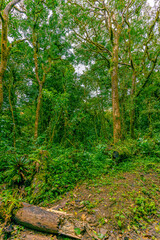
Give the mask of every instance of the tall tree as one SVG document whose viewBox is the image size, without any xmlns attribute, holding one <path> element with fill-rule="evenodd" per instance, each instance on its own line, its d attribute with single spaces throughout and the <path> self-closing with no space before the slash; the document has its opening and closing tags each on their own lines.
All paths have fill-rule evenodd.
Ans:
<svg viewBox="0 0 160 240">
<path fill-rule="evenodd" d="M 7 67 L 7 61 L 9 54 L 10 51 L 12 46 L 13 46 L 13 43 L 8 46 L 8 31 L 9 15 L 11 11 L 11 10 L 15 5 L 21 1 L 22 0 L 14 0 L 10 2 L 9 2 L 4 9 L 3 11 L 1 8 L 0 15 L 0 16 L 2 24 L 1 41 L 1 55 L 0 72 L 0 110 L 1 110 L 3 102 L 3 77 Z M 3 4 L 3 1 L 2 2 Z"/>
<path fill-rule="evenodd" d="M 40 114 L 42 105 L 43 91 L 46 81 L 50 78 L 52 67 L 53 69 L 55 61 L 61 61 L 61 56 L 64 51 L 61 41 L 61 37 L 63 37 L 63 32 L 61 31 L 61 27 L 59 23 L 58 11 L 56 7 L 57 5 L 57 1 L 47 1 L 49 2 L 43 1 L 39 2 L 38 0 L 35 0 L 30 2 L 26 2 L 27 16 L 27 21 L 28 31 L 31 39 L 29 48 L 32 50 L 31 57 L 34 63 L 34 73 L 36 81 L 38 85 L 38 92 L 36 108 L 35 121 L 35 125 L 34 138 L 37 139 L 38 135 L 38 130 L 40 119 Z M 54 77 L 53 75 L 52 82 L 53 82 Z M 31 80 L 34 81 L 34 79 Z"/>
<path fill-rule="evenodd" d="M 159 9 L 152 10 L 152 11 L 152 15 L 145 15 L 144 8 L 147 13 L 151 12 L 151 10 L 145 4 L 144 7 L 137 10 L 138 11 L 137 16 L 133 17 L 131 22 L 126 15 L 125 21 L 128 27 L 127 34 L 128 34 L 127 39 L 129 41 L 126 41 L 126 35 L 124 38 L 125 44 L 124 48 L 128 48 L 128 52 L 130 67 L 132 74 L 132 82 L 130 98 L 131 103 L 130 112 L 130 133 L 132 138 L 136 137 L 134 133 L 135 121 L 135 116 L 136 100 L 145 88 L 151 77 L 156 67 L 158 58 L 160 54 L 160 50 L 157 43 L 158 37 L 156 27 L 157 29 L 157 24 L 159 20 Z"/>
<path fill-rule="evenodd" d="M 36 140 L 38 136 L 38 132 L 39 118 L 40 110 L 42 99 L 42 94 L 43 86 L 45 82 L 46 78 L 46 74 L 50 71 L 50 67 L 49 65 L 47 69 L 46 69 L 43 64 L 42 62 L 42 72 L 43 70 L 42 77 L 42 81 L 39 76 L 38 63 L 38 53 L 37 55 L 38 49 L 38 41 L 35 31 L 35 29 L 33 29 L 33 40 L 34 56 L 35 71 L 36 79 L 37 81 L 39 86 L 39 90 L 37 102 L 36 114 L 35 121 L 35 129 L 34 136 Z"/>
<path fill-rule="evenodd" d="M 140 61 L 141 67 L 145 71 L 147 67 L 150 73 L 150 64 L 152 61 L 145 63 L 147 55 L 147 50 L 144 51 L 144 36 L 147 35 L 149 43 L 154 24 L 156 23 L 151 24 L 150 30 L 146 29 L 147 24 L 151 21 L 152 17 L 146 22 L 146 16 L 144 16 L 144 7 L 147 5 L 145 0 L 141 1 L 139 0 L 133 1 L 129 0 L 125 1 L 112 0 L 104 1 L 106 0 L 101 1 L 95 0 L 96 1 L 84 0 L 79 2 L 72 0 L 68 0 L 68 11 L 72 20 L 72 30 L 83 47 L 85 43 L 85 49 L 89 48 L 91 53 L 99 55 L 105 60 L 111 76 L 112 92 L 113 129 L 113 135 L 115 144 L 121 137 L 121 120 L 119 102 L 119 80 L 118 75 L 121 67 L 125 66 L 133 72 L 132 76 L 131 97 L 133 106 L 133 96 L 135 92 L 136 77 L 137 72 L 134 64 L 139 65 L 139 62 L 134 63 L 132 58 L 137 56 L 139 50 L 136 46 L 138 37 L 142 43 L 140 47 L 143 57 L 139 56 L 144 59 Z M 145 27 L 146 33 L 142 35 L 136 37 L 136 31 L 138 28 L 138 23 Z M 133 123 L 133 111 L 131 111 L 131 130 Z M 156 15 L 155 23 L 158 19 Z M 156 59 L 152 59 L 153 60 L 156 64 Z M 137 54 L 133 54 L 135 50 Z"/>
<path fill-rule="evenodd" d="M 118 75 L 119 53 L 119 43 L 122 30 L 122 27 L 124 23 L 124 18 L 121 12 L 122 11 L 127 12 L 130 6 L 125 6 L 124 2 L 119 3 L 119 1 L 107 1 L 87 1 L 82 1 L 82 4 L 78 4 L 77 2 L 73 1 L 69 1 L 69 10 L 74 19 L 74 23 L 76 23 L 76 25 L 73 29 L 79 39 L 88 43 L 92 46 L 92 49 L 98 53 L 106 60 L 106 64 L 110 70 L 112 87 L 112 99 L 113 121 L 113 130 L 114 142 L 117 142 L 121 137 L 121 132 L 120 111 L 119 104 L 118 81 Z M 79 13 L 77 16 L 77 11 L 74 9 L 78 6 Z M 79 28 L 77 32 L 77 24 Z M 70 7 L 71 5 L 75 8 Z"/>
</svg>

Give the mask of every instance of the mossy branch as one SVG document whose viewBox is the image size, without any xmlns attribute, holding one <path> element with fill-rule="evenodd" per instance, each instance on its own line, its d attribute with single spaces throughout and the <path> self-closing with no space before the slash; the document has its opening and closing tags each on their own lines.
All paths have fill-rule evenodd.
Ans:
<svg viewBox="0 0 160 240">
<path fill-rule="evenodd" d="M 22 0 L 14 0 L 10 2 L 9 2 L 5 8 L 4 10 L 4 14 L 8 16 L 9 14 L 9 13 L 14 6 L 15 5 L 21 1 Z"/>
<path fill-rule="evenodd" d="M 4 20 L 1 12 L 0 13 L 0 17 L 3 23 Z"/>
</svg>

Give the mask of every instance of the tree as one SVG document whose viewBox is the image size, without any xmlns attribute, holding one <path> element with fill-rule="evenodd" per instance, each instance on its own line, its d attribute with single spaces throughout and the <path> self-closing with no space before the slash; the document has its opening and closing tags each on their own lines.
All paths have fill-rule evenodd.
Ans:
<svg viewBox="0 0 160 240">
<path fill-rule="evenodd" d="M 119 40 L 122 29 L 122 26 L 124 22 L 122 18 L 120 23 L 118 20 L 118 12 L 113 14 L 112 10 L 113 4 L 109 7 L 104 1 L 101 3 L 97 1 L 94 2 L 90 1 L 83 1 L 83 6 L 78 4 L 74 1 L 69 1 L 69 10 L 71 14 L 74 18 L 74 21 L 76 24 L 74 31 L 79 39 L 83 40 L 89 43 L 94 46 L 93 50 L 100 54 L 106 61 L 111 73 L 112 91 L 112 98 L 113 120 L 113 129 L 114 142 L 117 142 L 121 137 L 121 132 L 120 111 L 119 104 L 118 83 L 118 62 Z M 70 8 L 70 4 L 77 6 L 80 12 L 77 18 L 75 8 L 72 12 L 72 8 Z M 105 25 L 105 29 L 101 34 L 100 31 L 102 21 Z M 90 17 L 86 18 L 83 19 L 87 22 L 88 21 L 88 26 L 83 22 L 82 15 L 84 18 L 84 14 Z M 79 28 L 79 32 L 75 31 L 77 24 Z M 97 17 L 98 21 L 94 19 Z"/>
<path fill-rule="evenodd" d="M 43 92 L 45 92 L 45 87 L 50 80 L 53 87 L 55 79 L 55 75 L 51 77 L 54 66 L 56 62 L 62 62 L 61 55 L 64 54 L 68 46 L 64 44 L 62 39 L 64 36 L 63 30 L 61 25 L 56 6 L 57 6 L 57 1 L 48 2 L 42 1 L 40 3 L 36 0 L 35 1 L 27 2 L 25 6 L 27 11 L 26 13 L 27 17 L 26 23 L 27 29 L 25 29 L 26 33 L 25 33 L 29 39 L 29 44 L 28 48 L 31 49 L 27 52 L 30 54 L 30 58 L 34 60 L 32 62 L 34 65 L 33 69 L 34 71 L 34 76 L 32 76 L 33 83 L 35 78 L 38 85 L 38 94 L 37 99 L 35 119 L 35 123 L 34 138 L 37 139 L 38 133 L 39 124 L 42 120 L 40 116 L 42 109 Z"/>
<path fill-rule="evenodd" d="M 2 24 L 1 41 L 1 56 L 0 73 L 0 110 L 1 110 L 3 102 L 3 77 L 7 67 L 7 60 L 11 49 L 13 45 L 17 43 L 16 41 L 8 46 L 8 31 L 9 15 L 11 11 L 11 10 L 15 5 L 21 1 L 22 0 L 14 0 L 10 2 L 6 5 L 6 6 L 2 12 L 2 10 L 1 8 L 0 15 L 0 16 Z M 3 0 L 2 3 L 3 5 Z"/>
<path fill-rule="evenodd" d="M 130 122 L 130 133 L 132 138 L 135 138 L 134 130 L 135 124 L 135 115 L 136 101 L 140 94 L 144 90 L 152 75 L 156 67 L 158 58 L 160 54 L 160 50 L 157 41 L 158 37 L 157 34 L 156 25 L 159 20 L 159 9 L 157 9 L 153 12 L 152 17 L 150 15 L 149 17 L 142 13 L 138 13 L 138 19 L 136 19 L 137 23 L 135 24 L 133 20 L 130 24 L 128 18 L 125 18 L 125 21 L 128 27 L 128 45 L 127 43 L 130 65 L 132 73 L 132 77 L 131 98 Z M 136 80 L 143 76 L 140 81 Z M 140 32 L 137 37 L 137 31 Z M 142 15 L 143 17 L 146 20 L 142 20 Z M 146 6 L 146 12 L 148 10 Z M 140 9 L 137 10 L 140 11 Z"/>
<path fill-rule="evenodd" d="M 132 83 L 129 87 L 131 89 L 131 101 L 133 106 L 133 96 L 135 92 L 136 78 L 137 71 L 135 65 L 139 65 L 138 61 L 134 62 L 139 50 L 136 46 L 138 38 L 140 38 L 141 46 L 140 44 L 141 58 L 144 58 L 140 60 L 141 70 L 148 68 L 149 72 L 154 70 L 150 68 L 150 64 L 153 60 L 156 64 L 157 55 L 156 59 L 151 59 L 144 64 L 147 54 L 147 50 L 144 51 L 144 36 L 148 35 L 147 43 L 151 43 L 151 37 L 155 24 L 158 19 L 157 14 L 154 22 L 151 26 L 150 31 L 146 26 L 152 20 L 151 16 L 147 22 L 144 12 L 144 7 L 146 7 L 146 1 L 142 1 L 138 0 L 134 1 L 120 1 L 116 0 L 102 1 L 94 1 L 84 0 L 79 2 L 72 0 L 68 0 L 68 13 L 70 15 L 72 26 L 72 30 L 70 34 L 74 33 L 76 39 L 78 39 L 81 46 L 89 49 L 92 54 L 92 56 L 96 54 L 106 61 L 106 65 L 111 76 L 112 94 L 113 127 L 113 135 L 115 144 L 122 137 L 121 128 L 121 121 L 119 101 L 119 84 L 120 82 L 118 77 L 120 70 L 123 66 L 130 69 L 130 72 L 133 71 L 132 78 Z M 139 23 L 148 31 L 141 35 L 136 37 L 136 31 Z M 131 119 L 130 123 L 131 127 L 131 132 L 133 132 L 133 122 L 134 109 L 130 115 Z M 136 54 L 132 53 L 136 50 Z M 134 54 L 134 60 L 132 59 Z M 132 137 L 133 133 L 131 133 Z"/>
</svg>

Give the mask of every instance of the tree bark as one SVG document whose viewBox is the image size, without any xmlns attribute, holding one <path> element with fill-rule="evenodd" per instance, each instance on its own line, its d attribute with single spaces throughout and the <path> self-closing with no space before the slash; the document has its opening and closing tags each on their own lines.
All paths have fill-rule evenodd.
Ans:
<svg viewBox="0 0 160 240">
<path fill-rule="evenodd" d="M 39 87 L 39 92 L 37 102 L 36 114 L 35 121 L 35 127 L 34 138 L 37 139 L 38 135 L 39 116 L 41 104 L 42 98 L 42 93 L 43 85 L 45 81 L 45 73 L 43 70 L 43 78 L 44 79 L 40 80 L 38 67 L 38 52 L 37 54 L 38 50 L 37 37 L 35 31 L 35 29 L 33 29 L 33 39 L 34 55 L 35 72 L 36 79 L 38 83 Z"/>
<path fill-rule="evenodd" d="M 10 84 L 8 89 L 9 97 L 9 103 L 12 117 L 13 125 L 13 145 L 15 149 L 16 146 L 16 127 L 14 114 L 11 98 L 11 87 Z"/>
<path fill-rule="evenodd" d="M 22 225 L 31 229 L 36 230 L 43 232 L 63 235 L 77 239 L 81 239 L 82 236 L 80 234 L 78 235 L 75 234 L 75 228 L 78 228 L 81 232 L 85 232 L 85 227 L 84 222 L 78 221 L 71 215 L 64 212 L 51 210 L 51 212 L 39 207 L 25 203 L 22 203 L 22 208 L 21 208 L 14 214 L 12 218 L 15 223 Z M 4 216 L 3 215 L 0 211 L 0 215 Z M 2 205 L 1 201 L 0 203 L 0 207 Z"/>
<path fill-rule="evenodd" d="M 34 138 L 37 139 L 38 135 L 38 131 L 39 119 L 40 109 L 42 100 L 42 96 L 43 84 L 44 84 L 46 79 L 46 75 L 50 70 L 51 68 L 50 59 L 48 60 L 49 64 L 49 67 L 47 68 L 46 69 L 42 63 L 42 67 L 43 73 L 41 81 L 39 75 L 38 57 L 38 41 L 37 36 L 35 30 L 35 28 L 33 28 L 33 33 L 32 38 L 33 36 L 33 41 L 34 55 L 35 72 L 36 79 L 38 83 L 39 87 L 39 92 L 37 102 L 36 114 L 35 123 L 35 127 Z"/>
<path fill-rule="evenodd" d="M 135 96 L 136 80 L 136 74 L 134 69 L 133 68 L 132 83 L 131 98 L 131 103 L 130 118 L 130 130 L 131 138 L 133 138 L 134 140 L 135 136 L 134 130 L 135 126 L 135 102 L 134 98 Z"/>
<path fill-rule="evenodd" d="M 0 110 L 1 110 L 3 102 L 3 80 L 4 74 L 6 70 L 7 65 L 7 61 L 9 53 L 7 46 L 8 40 L 7 38 L 8 34 L 8 30 L 9 14 L 11 10 L 14 6 L 16 4 L 22 0 L 14 0 L 10 2 L 9 2 L 5 8 L 3 12 L 4 13 L 0 13 L 0 17 L 2 21 L 2 26 L 1 43 L 1 55 L 0 72 Z"/>
<path fill-rule="evenodd" d="M 118 57 L 119 43 L 120 27 L 119 25 L 117 31 L 114 32 L 114 42 L 113 46 L 112 65 L 111 79 L 112 85 L 112 100 L 113 118 L 113 131 L 114 143 L 119 142 L 117 141 L 121 139 L 121 130 L 120 113 L 119 102 L 118 85 Z"/>
<path fill-rule="evenodd" d="M 42 96 L 42 90 L 43 84 L 41 83 L 39 83 L 39 93 L 37 101 L 36 115 L 35 122 L 35 127 L 34 138 L 37 139 L 38 135 L 38 130 L 39 120 L 39 116 L 41 104 Z"/>
<path fill-rule="evenodd" d="M 121 119 L 121 124 L 122 140 L 126 139 L 125 138 L 127 133 L 126 120 L 127 115 L 126 110 L 126 99 L 127 93 L 128 87 L 127 89 L 125 82 L 125 78 L 124 80 L 121 84 L 121 96 L 119 100 L 120 101 Z"/>
<path fill-rule="evenodd" d="M 7 46 L 8 38 L 7 40 L 8 26 L 8 15 L 3 14 L 2 25 L 1 43 L 1 56 L 0 73 L 0 110 L 1 110 L 3 102 L 3 77 L 6 70 L 7 65 L 8 51 Z"/>
</svg>

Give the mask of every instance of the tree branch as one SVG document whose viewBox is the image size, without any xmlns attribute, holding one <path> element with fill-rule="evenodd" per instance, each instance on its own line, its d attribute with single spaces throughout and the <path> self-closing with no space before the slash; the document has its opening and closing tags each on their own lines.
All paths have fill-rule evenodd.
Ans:
<svg viewBox="0 0 160 240">
<path fill-rule="evenodd" d="M 26 13 L 26 11 L 22 10 L 15 6 L 14 5 L 14 9 L 21 13 Z"/>
<path fill-rule="evenodd" d="M 131 65 L 127 63 L 118 62 L 120 63 L 117 64 L 122 65 L 124 65 L 128 67 L 131 67 Z"/>
<path fill-rule="evenodd" d="M 41 83 L 38 72 L 38 57 L 37 53 L 38 49 L 37 42 L 37 37 L 33 29 L 33 36 L 32 34 L 33 41 L 32 42 L 34 50 L 34 57 L 35 71 L 36 79 L 37 79 L 39 86 Z"/>
<path fill-rule="evenodd" d="M 6 14 L 8 16 L 9 13 L 14 6 L 15 5 L 22 0 L 13 0 L 9 3 L 8 3 L 4 10 L 4 14 Z"/>
<path fill-rule="evenodd" d="M 8 54 L 10 52 L 13 46 L 22 42 L 26 40 L 29 40 L 27 39 L 22 39 L 20 40 L 19 40 L 12 42 L 8 48 Z"/>
<path fill-rule="evenodd" d="M 3 23 L 4 20 L 1 12 L 0 13 L 0 17 Z"/>
<path fill-rule="evenodd" d="M 160 55 L 160 51 L 159 51 L 154 61 L 153 60 L 153 64 L 152 68 L 146 77 L 146 79 L 142 85 L 141 88 L 136 95 L 136 97 L 138 97 L 145 87 L 149 80 L 151 75 L 153 72 L 157 62 L 158 56 Z"/>
<path fill-rule="evenodd" d="M 73 30 L 78 37 L 88 42 L 89 43 L 90 43 L 96 47 L 100 50 L 105 52 L 108 53 L 108 54 L 111 58 L 112 54 L 107 48 L 106 48 L 102 45 L 96 42 L 95 42 L 89 38 L 89 35 L 87 39 L 87 37 L 84 37 L 79 34 L 74 30 Z"/>
<path fill-rule="evenodd" d="M 152 33 L 156 23 L 159 19 L 159 10 L 158 8 L 155 19 L 151 25 L 149 29 L 148 38 L 145 44 L 145 49 L 142 61 L 143 61 L 144 64 L 146 53 L 148 56 L 148 43 L 151 41 L 152 37 Z"/>
<path fill-rule="evenodd" d="M 132 0 L 130 1 L 129 1 L 127 5 L 124 9 L 122 13 L 123 18 L 124 17 L 124 13 L 127 11 L 133 2 Z"/>
<path fill-rule="evenodd" d="M 89 5 L 95 9 L 102 10 L 106 10 L 103 8 L 99 8 L 101 7 L 94 6 L 94 4 L 93 4 L 87 0 L 86 0 Z"/>
</svg>

